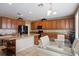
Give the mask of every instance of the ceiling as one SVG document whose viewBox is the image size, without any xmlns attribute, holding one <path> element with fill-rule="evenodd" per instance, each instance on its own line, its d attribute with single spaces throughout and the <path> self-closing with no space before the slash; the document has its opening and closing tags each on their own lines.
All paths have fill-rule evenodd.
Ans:
<svg viewBox="0 0 79 59">
<path fill-rule="evenodd" d="M 5 3 L 0 3 L 0 16 L 5 16 L 13 18 L 17 18 L 20 17 L 24 19 L 25 20 L 33 20 L 31 21 L 36 20 L 38 20 L 44 18 L 53 18 L 66 16 L 73 15 L 76 9 L 78 4 L 76 3 L 52 3 L 52 11 L 51 15 L 47 16 L 47 13 L 50 7 L 50 4 L 48 3 L 43 3 L 40 7 L 40 3 L 11 3 L 13 4 Z M 53 12 L 56 12 L 54 15 Z"/>
</svg>

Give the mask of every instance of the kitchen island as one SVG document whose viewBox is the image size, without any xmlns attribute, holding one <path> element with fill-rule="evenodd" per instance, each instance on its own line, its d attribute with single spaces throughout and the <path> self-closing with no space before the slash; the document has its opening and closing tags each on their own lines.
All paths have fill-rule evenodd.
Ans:
<svg viewBox="0 0 79 59">
<path fill-rule="evenodd" d="M 38 36 L 40 34 L 32 34 L 28 35 L 24 35 L 20 36 L 16 39 L 16 52 L 18 52 L 24 49 L 31 47 L 35 45 L 34 43 L 35 39 L 35 36 Z"/>
<path fill-rule="evenodd" d="M 16 52 L 20 51 L 26 48 L 28 48 L 28 47 L 34 46 L 35 36 L 38 36 L 39 34 L 30 34 L 30 35 L 24 34 L 24 35 L 14 35 L 14 36 L 13 35 L 3 35 L 3 36 L 0 36 L 0 40 L 3 40 L 2 45 L 6 47 L 5 49 L 7 50 L 7 49 L 10 49 L 13 50 L 15 53 L 14 55 L 16 55 Z M 14 45 L 14 46 L 11 46 L 11 45 Z M 6 49 L 6 48 L 8 48 Z M 2 48 L 1 48 L 2 49 Z M 4 49 L 4 48 L 3 48 Z"/>
</svg>

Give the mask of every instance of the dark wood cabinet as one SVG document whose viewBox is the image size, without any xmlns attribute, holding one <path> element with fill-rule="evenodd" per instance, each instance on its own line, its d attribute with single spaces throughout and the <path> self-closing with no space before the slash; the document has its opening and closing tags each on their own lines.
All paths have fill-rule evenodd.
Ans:
<svg viewBox="0 0 79 59">
<path fill-rule="evenodd" d="M 16 54 L 16 39 L 8 40 L 9 39 L 5 40 L 7 39 L 3 40 L 3 45 L 7 48 L 3 49 L 3 53 L 7 56 L 15 56 Z M 11 39 L 11 38 L 10 37 L 10 39 Z"/>
<path fill-rule="evenodd" d="M 0 28 L 7 28 L 7 23 L 6 18 L 1 17 L 2 25 L 1 23 L 2 27 Z"/>
<path fill-rule="evenodd" d="M 65 20 L 59 19 L 61 20 L 57 20 L 56 26 L 57 24 L 57 29 L 65 29 Z"/>
<path fill-rule="evenodd" d="M 51 22 L 51 29 L 56 29 L 57 27 L 57 22 L 58 21 L 54 20 L 52 21 Z"/>
<path fill-rule="evenodd" d="M 54 32 L 44 32 L 44 35 L 41 36 L 49 35 L 48 36 L 51 41 L 52 40 L 57 39 L 57 35 L 60 33 Z M 69 39 L 69 38 L 68 34 L 64 34 L 65 38 L 65 39 Z"/>
<path fill-rule="evenodd" d="M 69 19 L 65 19 L 66 23 L 65 21 L 65 29 L 69 29 L 70 28 L 69 24 L 70 26 L 69 21 L 70 23 Z"/>
<path fill-rule="evenodd" d="M 39 44 L 39 36 L 37 35 L 38 36 L 34 36 L 34 44 L 37 45 Z"/>
<path fill-rule="evenodd" d="M 65 20 L 61 20 L 60 22 L 61 26 L 60 25 L 61 29 L 65 29 Z"/>
<path fill-rule="evenodd" d="M 25 21 L 21 20 L 14 19 L 6 17 L 0 17 L 0 28 L 7 29 L 17 29 L 18 27 L 18 25 L 24 25 L 25 23 Z"/>
<path fill-rule="evenodd" d="M 50 21 L 46 22 L 49 24 L 46 26 L 49 26 L 45 29 L 51 29 L 51 22 Z"/>
<path fill-rule="evenodd" d="M 62 21 L 60 20 L 56 20 L 56 29 L 60 29 L 61 27 L 60 28 L 61 24 L 60 22 Z"/>
<path fill-rule="evenodd" d="M 75 30 L 75 22 L 74 18 L 70 18 L 65 20 L 65 24 L 66 28 L 65 26 L 66 29 Z"/>
<path fill-rule="evenodd" d="M 1 22 L 0 26 L 1 24 L 0 28 L 6 29 L 7 28 L 11 28 L 11 23 L 12 25 L 10 18 L 4 17 L 0 17 L 0 22 Z"/>
<path fill-rule="evenodd" d="M 9 28 L 13 28 L 11 27 L 12 23 L 12 20 L 8 18 L 6 21 L 7 21 L 7 23 L 6 27 Z"/>
<path fill-rule="evenodd" d="M 11 27 L 14 28 L 15 28 L 17 23 L 16 23 L 14 19 L 12 19 L 12 22 Z"/>
<path fill-rule="evenodd" d="M 11 20 L 13 21 L 13 25 L 12 23 L 14 29 L 17 29 L 18 28 L 18 24 L 17 20 L 13 20 L 15 19 Z"/>
<path fill-rule="evenodd" d="M 70 23 L 69 24 L 69 28 L 73 30 L 75 26 L 75 22 L 74 19 L 70 19 L 69 21 Z"/>
<path fill-rule="evenodd" d="M 37 26 L 42 26 L 44 30 L 65 30 L 65 29 L 69 30 L 70 28 L 70 30 L 74 29 L 75 25 L 75 22 L 73 17 L 69 17 L 71 18 L 67 18 L 57 19 L 53 20 L 55 19 L 43 21 L 33 21 L 31 24 L 31 28 L 32 30 L 36 30 L 37 28 Z"/>
<path fill-rule="evenodd" d="M 35 25 L 34 24 L 36 23 L 32 22 L 31 25 L 31 29 L 34 30 L 35 29 Z"/>
</svg>

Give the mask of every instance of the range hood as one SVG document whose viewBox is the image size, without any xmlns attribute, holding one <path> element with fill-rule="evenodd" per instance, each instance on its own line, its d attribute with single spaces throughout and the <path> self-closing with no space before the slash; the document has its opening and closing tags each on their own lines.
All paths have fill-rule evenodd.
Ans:
<svg viewBox="0 0 79 59">
<path fill-rule="evenodd" d="M 41 21 L 46 21 L 47 19 L 46 18 L 42 18 Z"/>
<path fill-rule="evenodd" d="M 18 20 L 22 20 L 24 19 L 20 17 L 18 18 L 16 19 Z"/>
</svg>

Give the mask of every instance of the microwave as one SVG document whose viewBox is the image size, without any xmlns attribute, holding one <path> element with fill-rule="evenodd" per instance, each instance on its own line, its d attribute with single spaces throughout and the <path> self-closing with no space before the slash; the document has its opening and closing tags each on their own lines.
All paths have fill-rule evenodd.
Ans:
<svg viewBox="0 0 79 59">
<path fill-rule="evenodd" d="M 42 26 L 37 26 L 37 29 L 42 29 Z"/>
</svg>

